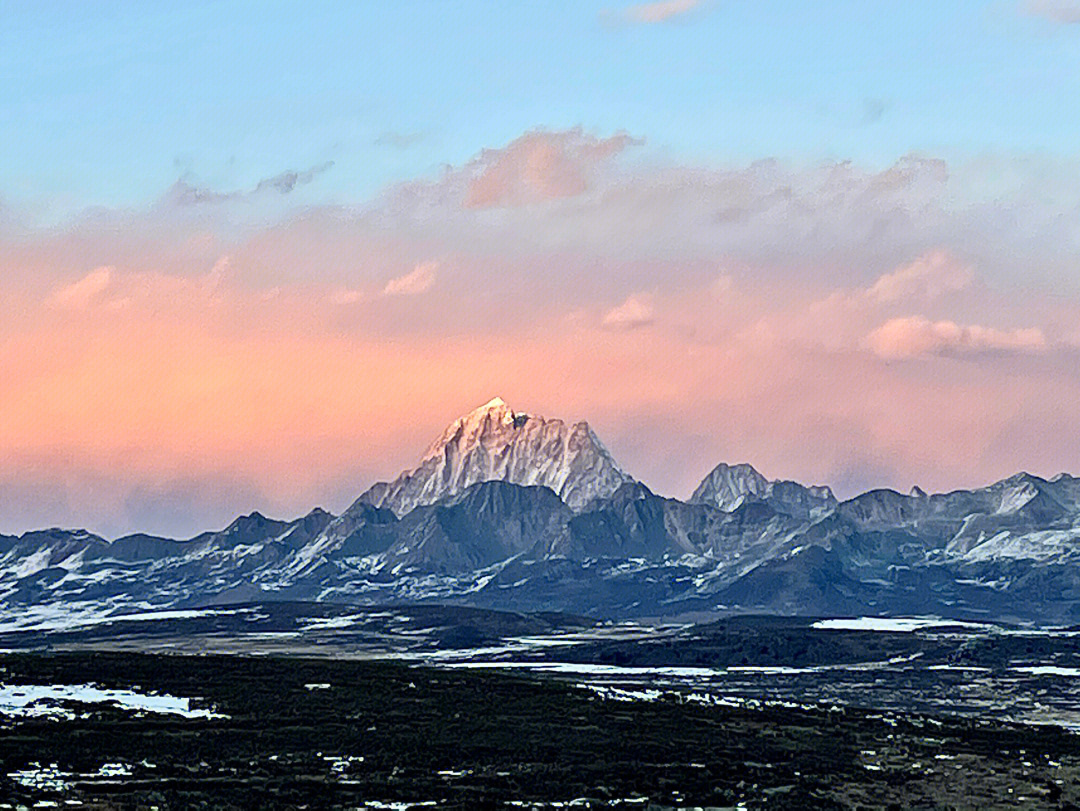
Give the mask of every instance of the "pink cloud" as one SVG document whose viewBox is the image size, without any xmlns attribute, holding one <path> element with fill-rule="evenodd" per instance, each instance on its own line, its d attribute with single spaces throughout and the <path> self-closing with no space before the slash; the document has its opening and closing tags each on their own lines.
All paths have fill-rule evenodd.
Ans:
<svg viewBox="0 0 1080 811">
<path fill-rule="evenodd" d="M 418 295 L 428 291 L 435 283 L 438 264 L 434 262 L 424 262 L 419 264 L 410 272 L 392 279 L 388 281 L 383 289 L 383 295 L 391 296 L 398 295 Z"/>
<path fill-rule="evenodd" d="M 52 291 L 47 301 L 51 306 L 63 309 L 82 310 L 100 300 L 112 282 L 115 269 L 110 267 L 104 266 L 92 270 L 76 282 L 59 286 Z"/>
<path fill-rule="evenodd" d="M 1004 330 L 976 325 L 961 326 L 951 321 L 931 321 L 918 315 L 891 319 L 870 333 L 866 340 L 867 346 L 880 357 L 888 359 L 906 359 L 927 356 L 952 354 L 959 355 L 982 352 L 1036 352 L 1045 350 L 1048 342 L 1039 328 L 1023 328 Z"/>
<path fill-rule="evenodd" d="M 344 306 L 356 304 L 370 300 L 370 295 L 361 290 L 351 289 L 341 289 L 330 293 L 329 302 L 335 305 Z"/>
<path fill-rule="evenodd" d="M 970 287 L 974 280 L 974 273 L 970 267 L 956 260 L 944 251 L 939 250 L 930 252 L 911 263 L 881 276 L 868 290 L 868 295 L 879 302 L 887 303 L 917 299 L 935 299 L 947 294 L 960 292 Z"/>
<path fill-rule="evenodd" d="M 1080 438 L 1069 422 L 1080 409 L 1080 365 L 1069 345 L 1080 322 L 1080 297 L 1054 283 L 1074 272 L 1076 207 L 1044 206 L 1038 188 L 974 202 L 939 160 L 910 157 L 881 173 L 845 163 L 795 168 L 768 161 L 728 168 L 630 160 L 627 140 L 571 132 L 526 134 L 432 178 L 396 187 L 361 208 L 305 209 L 302 215 L 250 219 L 250 199 L 179 205 L 164 200 L 144 211 L 95 212 L 64 227 L 0 234 L 0 501 L 0 531 L 59 522 L 125 529 L 200 529 L 243 508 L 295 515 L 318 503 L 340 509 L 368 484 L 408 466 L 449 419 L 499 393 L 516 408 L 590 422 L 625 467 L 662 493 L 685 496 L 717 461 L 751 460 L 773 475 L 834 483 L 843 494 L 870 485 L 948 487 L 978 484 L 1019 469 L 1080 471 Z M 148 525 L 158 498 L 186 505 L 174 524 Z"/>
<path fill-rule="evenodd" d="M 485 150 L 470 167 L 473 176 L 468 182 L 464 204 L 467 208 L 485 208 L 499 206 L 520 206 L 543 201 L 580 195 L 588 188 L 590 177 L 598 165 L 620 152 L 633 141 L 625 133 L 602 139 L 587 135 L 579 129 L 563 132 L 536 131 L 527 133 L 500 150 Z"/>
<path fill-rule="evenodd" d="M 619 305 L 607 311 L 602 318 L 602 323 L 604 327 L 617 330 L 625 330 L 646 326 L 654 321 L 654 312 L 650 297 L 644 294 L 637 294 L 630 296 Z"/>
</svg>

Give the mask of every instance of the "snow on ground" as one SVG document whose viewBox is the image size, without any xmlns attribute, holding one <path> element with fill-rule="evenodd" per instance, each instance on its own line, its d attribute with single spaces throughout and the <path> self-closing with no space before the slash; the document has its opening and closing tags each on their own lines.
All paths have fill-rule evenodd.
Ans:
<svg viewBox="0 0 1080 811">
<path fill-rule="evenodd" d="M 535 671 L 568 675 L 611 676 L 663 676 L 675 678 L 709 678 L 724 672 L 720 669 L 701 667 L 633 667 L 612 665 L 547 662 L 452 662 L 442 665 L 448 667 L 471 669 L 526 669 Z"/>
<path fill-rule="evenodd" d="M 370 619 L 370 615 L 356 614 L 327 617 L 312 617 L 298 618 L 297 623 L 299 630 L 307 632 L 342 629 L 347 628 Z"/>
<path fill-rule="evenodd" d="M 992 669 L 988 667 L 965 665 L 939 664 L 928 666 L 927 670 L 933 671 L 974 672 L 992 672 Z"/>
<path fill-rule="evenodd" d="M 936 628 L 959 627 L 985 630 L 994 627 L 989 624 L 965 621 L 943 619 L 934 617 L 890 618 L 884 617 L 860 617 L 858 618 L 841 618 L 820 620 L 813 623 L 811 627 L 818 630 L 865 631 L 900 632 L 911 632 Z"/>
<path fill-rule="evenodd" d="M 103 764 L 96 772 L 78 773 L 62 771 L 55 762 L 44 766 L 39 762 L 33 762 L 24 768 L 7 774 L 9 779 L 28 789 L 61 792 L 67 791 L 75 781 L 110 782 L 119 777 L 130 777 L 133 773 L 132 768 L 127 764 L 116 762 Z M 32 807 L 58 807 L 57 803 L 50 801 L 39 801 Z M 78 806 L 84 804 L 80 801 L 69 799 L 64 801 L 65 806 Z M 0 808 L 11 808 L 16 806 L 2 804 Z M 21 805 L 17 808 L 26 808 Z"/>
<path fill-rule="evenodd" d="M 1007 531 L 1000 532 L 971 549 L 963 556 L 965 560 L 972 562 L 981 562 L 1008 559 L 1046 561 L 1065 559 L 1075 554 L 1080 544 L 1080 529 L 1073 528 L 1064 530 L 1043 530 L 1023 533 L 1015 535 Z"/>
<path fill-rule="evenodd" d="M 1080 668 L 1044 665 L 1040 666 L 1023 666 L 1010 668 L 1010 670 L 1037 676 L 1048 675 L 1052 676 L 1075 677 L 1080 677 Z"/>
<path fill-rule="evenodd" d="M 205 709 L 192 709 L 190 698 L 183 698 L 165 694 L 144 694 L 132 690 L 106 689 L 92 684 L 74 685 L 0 685 L 0 715 L 19 717 L 45 717 L 72 718 L 72 713 L 68 709 L 58 706 L 59 702 L 71 702 L 87 704 L 103 703 L 116 705 L 125 710 L 177 715 L 187 718 L 201 718 L 206 719 L 227 717 Z"/>
<path fill-rule="evenodd" d="M 613 677 L 635 679 L 650 677 L 662 677 L 678 679 L 707 679 L 721 677 L 728 674 L 794 675 L 844 670 L 849 671 L 872 670 L 908 664 L 922 657 L 922 651 L 910 655 L 898 656 L 886 660 L 803 667 L 777 666 L 738 666 L 718 667 L 668 666 L 626 666 L 602 664 L 526 661 L 440 661 L 427 659 L 440 666 L 469 669 L 520 669 L 562 675 L 578 675 L 594 677 Z"/>
<path fill-rule="evenodd" d="M 555 809 L 585 807 L 591 807 L 596 801 L 588 798 L 578 798 L 573 800 L 561 801 L 509 800 L 504 803 L 510 807 L 531 809 L 535 811 L 542 809 Z M 645 797 L 639 798 L 616 798 L 604 800 L 604 805 L 609 807 L 628 806 L 633 807 L 646 805 L 650 803 L 649 799 Z M 744 811 L 744 806 L 740 805 L 732 807 L 731 811 Z"/>
<path fill-rule="evenodd" d="M 43 570 L 48 566 L 52 553 L 52 549 L 47 546 L 43 546 L 23 559 L 11 569 L 9 575 L 10 579 L 18 580 L 29 576 Z"/>
<path fill-rule="evenodd" d="M 65 630 L 119 622 L 177 620 L 246 613 L 255 610 L 250 608 L 232 609 L 148 610 L 135 613 L 107 614 L 108 608 L 99 604 L 88 606 L 81 604 L 63 605 L 22 606 L 7 622 L 0 622 L 0 633 L 52 631 Z"/>
</svg>

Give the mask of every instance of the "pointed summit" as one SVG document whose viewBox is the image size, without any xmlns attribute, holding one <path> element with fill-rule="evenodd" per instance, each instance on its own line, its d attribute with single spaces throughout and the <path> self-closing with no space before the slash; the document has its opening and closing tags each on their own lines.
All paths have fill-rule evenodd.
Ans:
<svg viewBox="0 0 1080 811">
<path fill-rule="evenodd" d="M 418 467 L 403 473 L 393 482 L 376 484 L 360 498 L 361 502 L 390 509 L 400 516 L 417 507 L 459 494 L 472 485 L 483 481 L 505 481 L 513 484 L 545 486 L 554 491 L 573 509 L 580 509 L 596 497 L 608 497 L 623 484 L 634 480 L 624 473 L 585 421 L 570 425 L 562 421 L 513 411 L 501 397 L 496 397 L 451 423 L 425 452 Z"/>
<path fill-rule="evenodd" d="M 765 496 L 770 482 L 751 465 L 745 463 L 733 465 L 721 462 L 705 478 L 694 492 L 690 500 L 696 503 L 708 503 L 730 512 L 749 500 L 759 500 Z"/>
<path fill-rule="evenodd" d="M 832 510 L 838 504 L 830 488 L 823 486 L 805 486 L 793 481 L 777 480 L 768 480 L 752 466 L 746 463 L 733 465 L 721 463 L 708 474 L 691 496 L 690 502 L 708 504 L 730 512 L 749 502 L 765 502 L 775 510 L 802 519 L 816 518 Z"/>
<path fill-rule="evenodd" d="M 514 415 L 513 411 L 502 397 L 495 397 L 487 402 L 469 412 L 460 418 L 455 422 L 472 421 L 490 415 L 500 418 Z"/>
<path fill-rule="evenodd" d="M 492 429 L 517 425 L 528 419 L 528 415 L 515 413 L 501 397 L 496 397 L 457 419 L 446 428 L 442 434 L 427 450 L 422 458 L 426 460 L 432 456 L 442 453 L 443 449 L 457 437 L 467 444 L 476 444 L 485 433 L 490 433 Z"/>
</svg>

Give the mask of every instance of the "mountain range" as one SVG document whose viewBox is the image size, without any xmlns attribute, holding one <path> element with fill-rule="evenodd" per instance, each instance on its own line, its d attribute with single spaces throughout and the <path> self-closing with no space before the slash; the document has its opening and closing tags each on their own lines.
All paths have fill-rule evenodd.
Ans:
<svg viewBox="0 0 1080 811">
<path fill-rule="evenodd" d="M 141 534 L 108 540 L 82 530 L 53 529 L 0 537 L 0 612 L 12 628 L 56 619 L 253 601 L 302 600 L 368 604 L 439 602 L 516 611 L 563 611 L 609 619 L 694 616 L 747 612 L 807 615 L 938 615 L 947 617 L 1060 624 L 1080 622 L 1080 479 L 1063 474 L 1049 480 L 1022 473 L 980 489 L 934 494 L 873 490 L 841 502 L 828 487 L 769 480 L 748 464 L 720 464 L 708 474 L 687 502 L 658 496 L 623 470 L 588 425 L 515 412 L 498 397 L 450 424 L 413 469 L 367 490 L 339 516 L 319 509 L 292 521 L 272 520 L 258 513 L 239 517 L 226 528 L 183 541 Z"/>
</svg>

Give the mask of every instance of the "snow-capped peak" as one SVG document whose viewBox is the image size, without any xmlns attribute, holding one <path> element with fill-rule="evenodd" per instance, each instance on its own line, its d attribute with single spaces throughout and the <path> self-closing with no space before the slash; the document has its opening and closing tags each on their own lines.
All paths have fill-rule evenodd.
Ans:
<svg viewBox="0 0 1080 811">
<path fill-rule="evenodd" d="M 438 439 L 432 443 L 422 457 L 423 460 L 442 454 L 445 448 L 452 443 L 456 442 L 462 451 L 480 442 L 483 437 L 492 435 L 502 430 L 519 426 L 529 419 L 527 414 L 514 412 L 501 397 L 496 397 L 483 405 L 462 416 L 449 425 Z"/>
<path fill-rule="evenodd" d="M 388 508 L 401 516 L 415 508 L 459 493 L 477 482 L 500 480 L 521 485 L 539 485 L 551 488 L 572 508 L 579 509 L 595 498 L 609 496 L 621 485 L 632 480 L 618 465 L 585 421 L 570 425 L 562 421 L 515 411 L 499 396 L 452 422 L 428 448 L 418 467 L 401 475 L 394 482 L 377 484 L 360 498 L 366 503 Z"/>
</svg>

